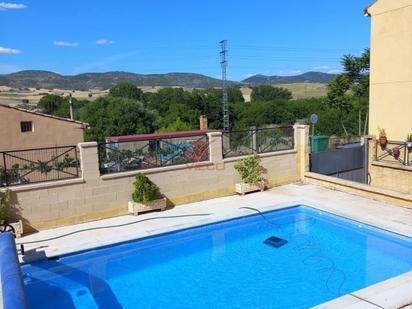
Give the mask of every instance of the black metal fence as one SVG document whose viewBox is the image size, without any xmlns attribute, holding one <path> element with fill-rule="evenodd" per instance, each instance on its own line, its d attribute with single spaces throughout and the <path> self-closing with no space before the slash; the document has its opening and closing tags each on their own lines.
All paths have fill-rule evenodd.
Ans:
<svg viewBox="0 0 412 309">
<path fill-rule="evenodd" d="M 7 151 L 0 152 L 0 186 L 2 187 L 44 182 L 77 178 L 80 176 L 80 162 L 76 146 L 64 146 L 60 147 L 54 147 L 31 149 Z"/>
<path fill-rule="evenodd" d="M 223 152 L 223 157 L 227 158 L 248 155 L 273 152 L 285 150 L 289 150 L 294 148 L 294 129 L 290 126 L 284 127 L 264 128 L 241 131 L 223 132 L 222 142 Z"/>
<path fill-rule="evenodd" d="M 198 136 L 167 138 L 161 138 L 138 141 L 122 142 L 116 142 L 98 143 L 100 174 L 107 174 L 135 170 L 141 170 L 159 167 L 208 161 L 209 159 L 209 141 L 207 135 L 198 135 Z"/>
<path fill-rule="evenodd" d="M 412 143 L 404 142 L 392 141 L 388 141 L 387 144 L 383 145 L 380 144 L 379 141 L 375 141 L 375 160 L 383 162 L 390 163 L 407 166 L 412 166 Z"/>
</svg>

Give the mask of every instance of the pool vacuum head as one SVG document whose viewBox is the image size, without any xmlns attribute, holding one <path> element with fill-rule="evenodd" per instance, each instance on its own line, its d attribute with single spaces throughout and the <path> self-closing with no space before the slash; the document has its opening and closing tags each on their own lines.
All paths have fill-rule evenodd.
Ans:
<svg viewBox="0 0 412 309">
<path fill-rule="evenodd" d="M 274 236 L 272 236 L 270 237 L 264 241 L 264 244 L 266 244 L 273 247 L 278 248 L 279 248 L 288 243 L 288 241 Z"/>
</svg>

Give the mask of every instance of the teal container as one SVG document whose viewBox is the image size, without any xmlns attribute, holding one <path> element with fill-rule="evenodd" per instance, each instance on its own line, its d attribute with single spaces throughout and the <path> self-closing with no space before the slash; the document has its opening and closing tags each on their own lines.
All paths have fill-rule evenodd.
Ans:
<svg viewBox="0 0 412 309">
<path fill-rule="evenodd" d="M 312 136 L 311 139 L 311 147 L 312 153 L 323 152 L 328 150 L 329 144 L 329 136 Z"/>
</svg>

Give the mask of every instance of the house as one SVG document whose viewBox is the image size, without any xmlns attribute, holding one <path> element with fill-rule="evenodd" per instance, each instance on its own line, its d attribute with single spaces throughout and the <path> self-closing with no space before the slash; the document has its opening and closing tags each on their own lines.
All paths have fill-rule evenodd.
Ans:
<svg viewBox="0 0 412 309">
<path fill-rule="evenodd" d="M 53 116 L 41 113 L 4 105 L 0 105 L 0 150 L 14 150 L 35 148 L 53 146 L 74 145 L 84 141 L 83 132 L 88 126 L 88 124 L 78 121 Z"/>
<path fill-rule="evenodd" d="M 369 133 L 377 135 L 379 127 L 384 128 L 390 140 L 399 141 L 405 141 L 407 135 L 412 133 L 412 0 L 378 0 L 365 9 L 365 13 L 371 17 L 371 57 L 370 80 L 370 102 Z"/>
</svg>

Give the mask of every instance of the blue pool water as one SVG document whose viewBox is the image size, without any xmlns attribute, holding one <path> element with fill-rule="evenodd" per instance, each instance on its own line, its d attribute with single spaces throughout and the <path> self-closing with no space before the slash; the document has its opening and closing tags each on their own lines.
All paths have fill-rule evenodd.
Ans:
<svg viewBox="0 0 412 309">
<path fill-rule="evenodd" d="M 412 239 L 374 228 L 304 206 L 298 206 L 259 215 L 251 210 L 251 216 L 180 231 L 62 257 L 58 259 L 29 264 L 22 266 L 26 290 L 32 308 L 247 308 L 307 308 L 412 270 Z M 265 240 L 273 236 L 283 239 L 288 242 L 279 248 L 264 244 Z M 139 229 L 138 224 L 129 228 Z"/>
</svg>

